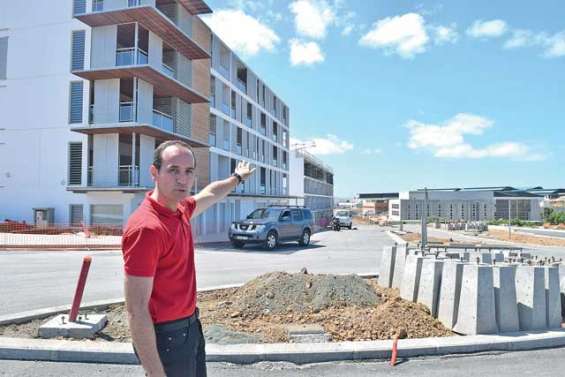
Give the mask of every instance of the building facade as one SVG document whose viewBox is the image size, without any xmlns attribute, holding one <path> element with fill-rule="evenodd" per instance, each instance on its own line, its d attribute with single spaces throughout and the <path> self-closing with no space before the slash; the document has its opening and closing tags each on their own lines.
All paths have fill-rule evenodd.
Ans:
<svg viewBox="0 0 565 377">
<path fill-rule="evenodd" d="M 333 216 L 334 200 L 334 176 L 333 169 L 311 154 L 303 150 L 292 150 L 290 156 L 290 170 L 291 174 L 290 185 L 290 195 L 294 197 L 303 198 L 301 204 L 311 209 L 314 215 L 315 223 L 322 226 Z"/>
<path fill-rule="evenodd" d="M 498 219 L 517 219 L 531 221 L 540 221 L 542 216 L 541 205 L 544 197 L 524 190 L 520 190 L 510 187 L 480 187 L 476 188 L 428 189 L 428 200 L 426 206 L 424 190 L 400 192 L 398 199 L 389 201 L 389 219 L 392 221 L 419 220 L 425 211 L 428 218 L 435 218 L 444 221 L 486 221 Z"/>
<path fill-rule="evenodd" d="M 389 201 L 391 200 L 398 199 L 399 195 L 398 193 L 360 193 L 357 198 L 361 205 L 361 215 L 366 216 L 377 216 L 381 215 L 384 216 L 388 215 L 389 207 Z"/>
<path fill-rule="evenodd" d="M 32 0 L 23 5 L 18 2 L 4 4 L 0 19 L 0 219 L 35 222 L 38 209 L 50 214 L 51 223 L 121 225 L 153 186 L 149 171 L 155 146 L 166 140 L 179 139 L 191 145 L 195 152 L 197 176 L 193 191 L 200 190 L 212 180 L 226 178 L 233 170 L 236 160 L 248 160 L 258 168 L 247 184 L 239 186 L 224 203 L 220 203 L 195 221 L 195 231 L 210 239 L 225 239 L 229 222 L 243 216 L 255 206 L 288 200 L 288 162 L 289 108 L 213 34 L 199 16 L 212 11 L 202 0 L 63 0 L 55 7 L 42 0 Z"/>
</svg>

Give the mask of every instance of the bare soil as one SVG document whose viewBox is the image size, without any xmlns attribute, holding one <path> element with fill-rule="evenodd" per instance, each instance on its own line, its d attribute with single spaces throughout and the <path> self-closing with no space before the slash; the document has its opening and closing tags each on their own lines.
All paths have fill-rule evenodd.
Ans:
<svg viewBox="0 0 565 377">
<path fill-rule="evenodd" d="M 529 235 L 517 233 L 513 232 L 510 239 L 507 231 L 503 230 L 488 230 L 487 237 L 493 238 L 499 240 L 511 241 L 520 243 L 536 245 L 547 246 L 565 246 L 565 239 L 561 238 L 561 239 L 554 237 L 543 236 Z"/>
<path fill-rule="evenodd" d="M 230 342 L 247 342 L 251 339 L 267 343 L 288 341 L 287 326 L 293 324 L 319 324 L 330 336 L 332 341 L 344 341 L 390 339 L 397 334 L 409 338 L 451 336 L 455 335 L 430 315 L 429 311 L 425 306 L 406 301 L 399 297 L 398 290 L 381 288 L 373 279 L 365 280 L 353 275 L 348 276 L 271 273 L 256 278 L 240 288 L 217 290 L 198 294 L 198 303 L 205 331 L 223 329 L 229 335 L 239 336 L 239 340 Z M 97 340 L 131 342 L 124 306 L 120 304 L 108 307 L 106 312 L 110 324 L 98 335 Z M 37 337 L 37 329 L 46 320 L 42 319 L 18 325 L 0 326 L 0 336 L 23 337 L 32 338 Z"/>
</svg>

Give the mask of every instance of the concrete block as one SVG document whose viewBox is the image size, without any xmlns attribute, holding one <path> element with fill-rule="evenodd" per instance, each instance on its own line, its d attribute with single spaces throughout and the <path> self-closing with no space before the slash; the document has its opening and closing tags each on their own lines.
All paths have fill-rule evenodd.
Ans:
<svg viewBox="0 0 565 377">
<path fill-rule="evenodd" d="M 400 288 L 400 296 L 405 299 L 416 303 L 418 292 L 422 265 L 424 257 L 416 255 L 407 255 L 406 262 L 404 268 L 402 282 Z"/>
<path fill-rule="evenodd" d="M 325 332 L 322 326 L 314 324 L 306 324 L 304 325 L 288 325 L 287 330 L 288 338 L 290 343 L 325 343 L 331 340 L 330 335 Z"/>
<path fill-rule="evenodd" d="M 522 265 L 516 267 L 515 276 L 519 318 L 520 325 L 520 329 L 524 331 L 535 330 L 543 330 L 547 328 L 545 286 L 544 268 L 537 266 L 526 266 Z"/>
<path fill-rule="evenodd" d="M 397 248 L 396 246 L 391 246 L 389 247 L 385 247 L 383 248 L 378 280 L 380 285 L 383 287 L 390 288 L 392 287 L 392 279 L 393 281 L 395 263 Z"/>
<path fill-rule="evenodd" d="M 39 327 L 39 336 L 43 338 L 66 337 L 81 339 L 84 338 L 93 338 L 97 332 L 103 329 L 107 322 L 107 318 L 106 315 L 100 314 L 90 314 L 86 317 L 82 315 L 78 317 L 76 322 L 68 322 L 68 314 L 56 316 Z"/>
<path fill-rule="evenodd" d="M 443 266 L 440 293 L 438 307 L 438 314 L 437 318 L 447 327 L 451 329 L 455 326 L 457 320 L 461 287 L 463 268 L 464 264 L 459 262 L 454 261 L 452 262 L 445 262 Z"/>
<path fill-rule="evenodd" d="M 433 258 L 425 258 L 422 263 L 422 267 L 421 271 L 420 280 L 417 298 L 417 302 L 424 304 L 430 309 L 432 316 L 437 317 L 437 313 L 443 266 L 444 262 Z"/>
<path fill-rule="evenodd" d="M 394 267 L 394 273 L 392 283 L 392 287 L 399 289 L 402 283 L 403 279 L 403 273 L 406 260 L 407 252 L 407 244 L 398 244 L 396 247 L 396 255 Z"/>
<path fill-rule="evenodd" d="M 514 273 L 514 267 L 510 266 L 497 265 L 493 267 L 493 282 L 495 297 L 496 316 L 498 328 L 500 332 L 516 332 L 520 330 L 519 322 L 515 280 Z"/>
<path fill-rule="evenodd" d="M 559 277 L 559 267 L 551 267 L 544 267 L 545 289 L 547 309 L 547 314 L 546 318 L 547 322 L 547 327 L 550 329 L 560 329 L 562 319 L 561 312 L 560 280 Z"/>
<path fill-rule="evenodd" d="M 485 334 L 493 334 L 498 332 L 496 321 L 492 266 L 472 264 L 464 264 L 463 271 L 459 307 L 456 325 L 453 330 L 456 332 L 468 335 Z"/>
</svg>

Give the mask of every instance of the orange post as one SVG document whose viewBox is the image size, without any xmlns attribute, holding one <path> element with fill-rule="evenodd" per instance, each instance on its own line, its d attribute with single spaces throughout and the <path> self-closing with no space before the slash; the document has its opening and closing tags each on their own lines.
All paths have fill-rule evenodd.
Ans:
<svg viewBox="0 0 565 377">
<path fill-rule="evenodd" d="M 400 336 L 396 335 L 393 341 L 392 352 L 390 364 L 391 366 L 395 366 L 396 364 L 398 352 L 398 341 L 399 337 Z"/>
<path fill-rule="evenodd" d="M 90 256 L 86 256 L 83 258 L 83 262 L 79 277 L 72 305 L 71 310 L 69 314 L 69 322 L 75 322 L 77 317 L 85 286 L 87 277 L 91 262 L 92 258 Z"/>
</svg>

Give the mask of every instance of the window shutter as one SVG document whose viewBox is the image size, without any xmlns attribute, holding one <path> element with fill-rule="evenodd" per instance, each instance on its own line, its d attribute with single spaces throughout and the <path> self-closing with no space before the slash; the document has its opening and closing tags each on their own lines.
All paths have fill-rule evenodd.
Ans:
<svg viewBox="0 0 565 377">
<path fill-rule="evenodd" d="M 81 185 L 82 181 L 82 143 L 69 143 L 69 172 L 68 185 Z"/>
<path fill-rule="evenodd" d="M 73 15 L 82 14 L 86 13 L 86 0 L 73 0 Z"/>
<path fill-rule="evenodd" d="M 71 82 L 70 87 L 70 114 L 69 119 L 70 123 L 82 123 L 83 93 L 83 82 L 81 81 L 79 82 Z"/>
<path fill-rule="evenodd" d="M 85 33 L 84 29 L 79 31 L 72 31 L 72 48 L 71 71 L 79 70 L 84 70 L 85 52 Z"/>
</svg>

